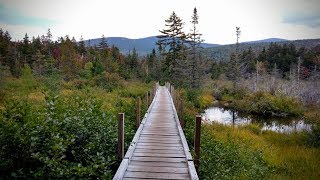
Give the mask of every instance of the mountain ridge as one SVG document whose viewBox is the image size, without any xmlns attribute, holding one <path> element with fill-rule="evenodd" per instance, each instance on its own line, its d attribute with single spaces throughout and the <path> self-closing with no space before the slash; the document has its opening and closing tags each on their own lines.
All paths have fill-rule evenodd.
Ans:
<svg viewBox="0 0 320 180">
<path fill-rule="evenodd" d="M 135 38 L 137 39 L 132 38 L 122 37 L 107 37 L 105 38 L 108 45 L 111 46 L 113 45 L 119 48 L 120 52 L 124 54 L 127 54 L 133 51 L 134 47 L 139 56 L 144 56 L 152 52 L 153 49 L 157 49 L 156 43 L 158 40 L 157 36 L 148 36 L 150 37 Z M 317 43 L 320 39 L 316 39 L 296 40 L 290 40 L 279 38 L 268 38 L 266 39 L 249 41 L 245 42 L 241 42 L 240 45 L 241 49 L 245 49 L 251 47 L 255 47 L 252 49 L 257 49 L 258 52 L 261 48 L 266 47 L 271 43 L 281 43 L 279 44 L 293 42 L 299 47 L 303 45 L 306 41 L 311 42 L 311 45 Z M 225 56 L 217 56 L 217 54 L 230 54 L 228 53 L 222 53 L 225 51 L 231 51 L 232 48 L 234 48 L 235 44 L 225 44 L 225 45 L 210 43 L 201 43 L 201 46 L 205 49 L 203 50 L 209 58 L 220 59 L 225 59 Z M 86 46 L 98 46 L 102 38 L 96 38 L 94 39 L 84 40 Z"/>
</svg>

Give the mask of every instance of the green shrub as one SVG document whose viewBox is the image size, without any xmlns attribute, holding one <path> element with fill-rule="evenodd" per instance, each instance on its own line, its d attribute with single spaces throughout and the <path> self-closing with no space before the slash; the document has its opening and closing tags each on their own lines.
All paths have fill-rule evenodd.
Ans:
<svg viewBox="0 0 320 180">
<path fill-rule="evenodd" d="M 12 102 L 7 104 L 0 117 L 0 146 L 2 147 L 0 151 L 0 172 L 7 178 L 13 177 L 36 178 L 102 178 L 111 178 L 112 172 L 117 165 L 116 154 L 116 124 L 111 115 L 101 111 L 101 102 L 89 97 L 82 97 L 76 96 L 66 99 L 62 99 L 56 96 L 51 95 L 46 97 L 46 106 L 42 109 L 34 110 L 28 103 L 22 102 Z"/>
<path fill-rule="evenodd" d="M 232 107 L 238 110 L 248 112 L 248 113 L 259 114 L 267 116 L 277 116 L 281 117 L 292 116 L 297 116 L 301 115 L 303 111 L 302 107 L 299 102 L 291 98 L 283 96 L 275 96 L 268 93 L 258 92 L 246 96 L 241 100 L 235 101 Z"/>
<path fill-rule="evenodd" d="M 123 84 L 123 80 L 118 74 L 114 73 L 110 73 L 106 72 L 106 73 L 99 75 L 95 76 L 92 81 L 93 81 L 94 85 L 101 87 L 110 92 L 116 88 L 122 86 Z"/>
</svg>

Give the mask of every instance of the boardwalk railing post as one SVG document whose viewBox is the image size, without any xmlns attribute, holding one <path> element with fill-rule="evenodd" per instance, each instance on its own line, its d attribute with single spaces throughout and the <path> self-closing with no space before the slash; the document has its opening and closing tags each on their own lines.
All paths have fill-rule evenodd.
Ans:
<svg viewBox="0 0 320 180">
<path fill-rule="evenodd" d="M 124 113 L 119 113 L 118 116 L 118 159 L 123 159 L 124 155 Z"/>
<path fill-rule="evenodd" d="M 136 128 L 138 129 L 140 125 L 140 120 L 141 116 L 140 112 L 141 114 L 141 100 L 140 95 L 137 99 L 136 110 Z"/>
<path fill-rule="evenodd" d="M 148 100 L 148 95 L 149 97 L 148 93 L 149 94 L 147 90 L 146 95 L 146 108 L 147 110 L 149 105 Z"/>
<path fill-rule="evenodd" d="M 196 169 L 198 170 L 200 162 L 199 163 L 200 155 L 200 144 L 201 128 L 201 116 L 196 116 L 195 138 L 194 141 L 195 154 L 194 161 Z"/>
<path fill-rule="evenodd" d="M 180 119 L 180 123 L 182 128 L 185 128 L 184 113 L 184 104 L 183 99 L 180 99 L 180 112 L 181 116 Z"/>
</svg>

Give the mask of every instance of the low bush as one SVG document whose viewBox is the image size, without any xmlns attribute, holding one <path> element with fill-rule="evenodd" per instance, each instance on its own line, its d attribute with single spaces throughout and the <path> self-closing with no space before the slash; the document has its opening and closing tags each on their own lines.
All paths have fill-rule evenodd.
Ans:
<svg viewBox="0 0 320 180">
<path fill-rule="evenodd" d="M 240 111 L 243 111 L 254 114 L 258 114 L 268 116 L 277 116 L 281 117 L 292 116 L 297 116 L 302 115 L 303 111 L 302 105 L 297 101 L 291 98 L 283 96 L 275 96 L 268 93 L 258 92 L 246 96 L 242 99 L 234 102 L 232 107 Z"/>
<path fill-rule="evenodd" d="M 0 174 L 6 178 L 98 178 L 112 178 L 112 172 L 117 166 L 116 154 L 116 124 L 111 115 L 101 111 L 101 102 L 87 96 L 83 97 L 76 96 L 66 99 L 62 99 L 56 96 L 50 95 L 46 97 L 46 105 L 44 108 L 34 109 L 31 105 L 24 101 L 18 102 L 8 102 L 0 115 L 0 146 L 2 147 L 0 151 Z"/>
<path fill-rule="evenodd" d="M 105 72 L 104 74 L 98 75 L 93 78 L 92 81 L 94 85 L 98 86 L 103 88 L 109 92 L 110 92 L 115 89 L 115 88 L 120 87 L 123 85 L 123 80 L 119 75 L 115 73 L 111 73 Z"/>
</svg>

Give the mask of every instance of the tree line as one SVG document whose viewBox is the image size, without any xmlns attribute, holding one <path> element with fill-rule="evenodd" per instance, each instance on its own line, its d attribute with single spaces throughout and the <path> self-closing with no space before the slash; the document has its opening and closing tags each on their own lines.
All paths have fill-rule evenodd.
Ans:
<svg viewBox="0 0 320 180">
<path fill-rule="evenodd" d="M 306 48 L 301 48 L 297 49 L 293 44 L 283 44 L 271 43 L 268 48 L 264 48 L 261 52 L 255 52 L 250 48 L 240 52 L 239 47 L 240 28 L 236 29 L 237 42 L 235 47 L 235 52 L 231 54 L 229 61 L 220 61 L 216 59 L 208 59 L 201 51 L 202 34 L 198 32 L 199 17 L 197 9 L 194 7 L 191 19 L 191 29 L 187 34 L 184 30 L 185 23 L 174 11 L 165 22 L 165 28 L 160 31 L 161 35 L 158 35 L 157 50 L 154 49 L 151 53 L 144 57 L 140 57 L 134 49 L 126 55 L 120 53 L 120 50 L 114 46 L 110 46 L 103 35 L 98 46 L 86 46 L 82 36 L 79 42 L 69 36 L 61 37 L 56 41 L 52 40 L 52 36 L 50 28 L 46 35 L 31 38 L 26 34 L 22 41 L 11 41 L 11 37 L 8 31 L 0 30 L 0 59 L 1 69 L 8 69 L 14 77 L 21 77 L 22 69 L 26 66 L 30 67 L 35 75 L 42 77 L 51 76 L 57 74 L 61 75 L 66 82 L 75 79 L 86 79 L 93 80 L 100 85 L 102 80 L 116 80 L 123 79 L 138 78 L 148 82 L 152 80 L 163 81 L 169 81 L 177 86 L 191 88 L 198 88 L 210 74 L 212 79 L 217 79 L 223 75 L 226 78 L 233 81 L 237 81 L 241 78 L 247 78 L 267 74 L 275 74 L 279 77 L 287 79 L 294 78 L 301 80 L 317 77 L 319 73 L 320 60 L 320 44 L 310 49 Z"/>
</svg>

